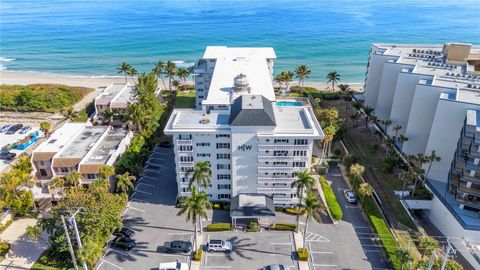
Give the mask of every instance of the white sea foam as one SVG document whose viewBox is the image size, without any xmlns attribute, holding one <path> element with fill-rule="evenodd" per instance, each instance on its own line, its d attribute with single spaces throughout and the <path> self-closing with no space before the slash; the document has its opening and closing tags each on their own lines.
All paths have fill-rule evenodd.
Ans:
<svg viewBox="0 0 480 270">
<path fill-rule="evenodd" d="M 16 60 L 15 58 L 9 58 L 1 56 L 0 57 L 0 62 L 10 62 Z"/>
</svg>

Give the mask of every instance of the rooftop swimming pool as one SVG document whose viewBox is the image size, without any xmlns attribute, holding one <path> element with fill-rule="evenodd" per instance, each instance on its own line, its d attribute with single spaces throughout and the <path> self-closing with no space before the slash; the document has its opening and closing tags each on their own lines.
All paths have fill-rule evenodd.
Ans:
<svg viewBox="0 0 480 270">
<path fill-rule="evenodd" d="M 279 106 L 303 106 L 303 103 L 302 102 L 294 101 L 280 101 L 276 102 L 276 105 Z"/>
</svg>

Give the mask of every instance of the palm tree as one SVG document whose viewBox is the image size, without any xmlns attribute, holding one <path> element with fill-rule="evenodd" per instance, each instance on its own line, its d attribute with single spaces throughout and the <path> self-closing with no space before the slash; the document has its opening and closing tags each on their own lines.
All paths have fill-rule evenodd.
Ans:
<svg viewBox="0 0 480 270">
<path fill-rule="evenodd" d="M 186 221 L 192 221 L 194 228 L 194 233 L 195 237 L 194 244 L 194 250 L 198 249 L 197 248 L 197 221 L 199 221 L 200 233 L 202 233 L 202 218 L 207 218 L 208 216 L 206 210 L 211 208 L 212 204 L 208 199 L 207 194 L 203 191 L 197 191 L 195 187 L 191 186 L 191 197 L 184 197 L 180 200 L 179 207 L 181 209 L 177 214 L 178 216 L 186 214 Z"/>
<path fill-rule="evenodd" d="M 372 186 L 368 183 L 361 183 L 359 188 L 359 192 L 362 196 L 362 202 L 364 202 L 365 196 L 371 196 L 373 192 L 373 190 Z"/>
<path fill-rule="evenodd" d="M 296 67 L 294 73 L 295 73 L 295 77 L 299 79 L 299 86 L 304 86 L 304 80 L 310 76 L 311 72 L 311 70 L 304 64 L 303 64 Z"/>
<path fill-rule="evenodd" d="M 115 174 L 115 168 L 113 166 L 107 165 L 103 165 L 99 170 L 99 174 L 102 178 L 106 180 L 111 179 L 109 178 Z"/>
<path fill-rule="evenodd" d="M 307 190 L 307 194 L 305 197 L 304 204 L 303 206 L 305 210 L 306 214 L 305 227 L 303 237 L 303 247 L 306 248 L 306 236 L 308 228 L 308 221 L 313 217 L 318 220 L 318 212 L 317 210 L 321 208 L 321 205 L 310 190 Z"/>
<path fill-rule="evenodd" d="M 75 121 L 75 120 L 78 116 L 78 112 L 73 109 L 73 107 L 69 107 L 67 108 L 65 110 L 65 108 L 61 110 L 61 113 L 64 118 L 64 120 Z"/>
<path fill-rule="evenodd" d="M 102 177 L 100 177 L 96 179 L 89 185 L 89 189 L 93 190 L 104 191 L 108 191 L 110 188 L 110 182 L 104 178 Z"/>
<path fill-rule="evenodd" d="M 129 63 L 123 62 L 117 69 L 118 72 L 116 73 L 124 73 L 125 79 L 125 83 L 129 82 L 128 81 L 127 78 L 128 73 L 129 75 L 132 67 Z"/>
<path fill-rule="evenodd" d="M 65 179 L 61 177 L 56 177 L 52 178 L 49 184 L 50 187 L 55 188 L 59 188 L 62 193 L 65 186 Z"/>
<path fill-rule="evenodd" d="M 288 91 L 289 85 L 289 84 L 292 80 L 294 75 L 293 72 L 289 71 L 282 71 L 280 75 L 282 79 L 282 80 L 285 84 L 285 91 Z"/>
<path fill-rule="evenodd" d="M 425 176 L 427 177 L 429 173 L 433 162 L 436 161 L 434 162 L 439 162 L 441 159 L 441 157 L 437 155 L 435 150 L 432 150 L 431 155 L 427 157 L 429 158 L 428 159 L 429 163 L 427 171 Z"/>
<path fill-rule="evenodd" d="M 173 80 L 172 82 L 172 86 L 174 86 L 175 90 L 177 90 L 181 84 L 182 83 L 178 80 Z"/>
<path fill-rule="evenodd" d="M 173 62 L 169 60 L 166 64 L 165 73 L 167 76 L 169 80 L 169 90 L 171 90 L 172 80 L 173 80 L 175 75 L 176 75 L 176 64 Z"/>
<path fill-rule="evenodd" d="M 357 101 L 353 103 L 353 107 L 358 111 L 363 108 L 363 106 L 362 102 L 358 101 Z"/>
<path fill-rule="evenodd" d="M 165 62 L 160 60 L 161 61 L 158 61 L 154 68 L 152 70 L 156 75 L 158 80 L 159 76 L 161 79 L 165 90 L 166 88 L 164 77 L 163 75 L 164 75 L 166 68 L 166 64 Z"/>
<path fill-rule="evenodd" d="M 182 67 L 181 67 L 179 68 L 178 68 L 176 73 L 183 85 L 186 85 L 186 78 L 190 75 L 187 69 Z"/>
<path fill-rule="evenodd" d="M 97 241 L 93 241 L 88 239 L 88 240 L 83 243 L 82 247 L 78 251 L 78 259 L 83 262 L 86 262 L 88 266 L 92 269 L 96 268 L 95 267 L 95 263 L 97 262 L 98 258 L 102 256 L 103 252 L 103 246 L 102 242 Z"/>
<path fill-rule="evenodd" d="M 142 131 L 143 127 L 142 123 L 145 118 L 145 115 L 139 103 L 132 103 L 134 104 L 130 104 L 127 108 L 126 117 L 127 120 L 132 122 L 134 124 L 137 131 L 140 132 Z"/>
<path fill-rule="evenodd" d="M 302 172 L 297 173 L 296 176 L 298 179 L 292 183 L 292 187 L 297 188 L 297 197 L 299 198 L 299 202 L 297 206 L 297 214 L 296 221 L 297 225 L 296 230 L 298 231 L 299 224 L 299 220 L 301 209 L 302 201 L 304 194 L 304 190 L 309 190 L 314 184 L 315 179 L 313 177 L 307 169 Z"/>
<path fill-rule="evenodd" d="M 105 109 L 101 111 L 102 124 L 109 125 L 113 116 L 113 112 L 108 108 Z"/>
<path fill-rule="evenodd" d="M 351 96 L 350 94 L 351 90 L 349 85 L 347 84 L 342 84 L 338 85 L 338 87 L 340 90 L 344 101 L 345 107 L 345 112 L 349 111 L 348 110 L 348 106 L 347 106 L 349 101 L 351 101 Z"/>
<path fill-rule="evenodd" d="M 131 67 L 128 73 L 132 78 L 133 82 L 134 80 L 134 76 L 138 75 L 138 71 L 135 69 L 137 68 Z"/>
<path fill-rule="evenodd" d="M 331 83 L 332 85 L 332 94 L 335 90 L 335 84 L 339 81 L 341 76 L 335 71 L 331 71 L 333 72 L 328 73 L 326 78 L 328 79 L 327 83 Z"/>
<path fill-rule="evenodd" d="M 44 134 L 48 139 L 51 129 L 52 125 L 51 122 L 47 121 L 45 121 L 40 123 L 40 129 Z"/>
<path fill-rule="evenodd" d="M 136 177 L 132 175 L 129 175 L 129 172 L 125 172 L 124 174 L 117 175 L 116 177 L 117 181 L 116 184 L 116 188 L 117 192 L 127 193 L 132 187 L 133 189 L 133 183 L 136 179 Z"/>
<path fill-rule="evenodd" d="M 389 127 L 392 123 L 392 121 L 388 119 L 383 121 L 384 127 L 384 132 L 387 137 L 388 126 Z"/>
<path fill-rule="evenodd" d="M 401 270 L 403 270 L 404 265 L 409 262 L 413 260 L 413 258 L 409 252 L 407 250 L 403 249 L 399 249 L 395 251 L 395 255 L 399 258 L 401 265 Z"/>
<path fill-rule="evenodd" d="M 364 172 L 365 170 L 364 166 L 361 165 L 357 163 L 353 164 L 352 164 L 349 169 L 349 174 L 351 175 L 352 179 L 352 185 L 355 189 L 356 181 Z"/>
<path fill-rule="evenodd" d="M 431 252 L 439 248 L 439 243 L 433 238 L 429 236 L 422 236 L 421 235 L 420 240 L 419 248 L 423 250 L 422 254 L 422 258 L 426 256 L 430 256 Z"/>
<path fill-rule="evenodd" d="M 278 84 L 279 88 L 280 91 L 281 89 L 281 88 L 283 81 L 283 76 L 281 73 L 277 75 L 276 76 L 274 79 Z"/>
<path fill-rule="evenodd" d="M 79 181 L 82 179 L 82 175 L 79 173 L 75 171 L 71 171 L 73 172 L 69 172 L 65 177 L 65 185 L 70 186 L 76 187 L 79 185 Z"/>
<path fill-rule="evenodd" d="M 41 238 L 42 230 L 39 224 L 36 225 L 32 226 L 28 225 L 26 229 L 26 234 L 27 238 L 31 240 L 36 241 Z"/>
<path fill-rule="evenodd" d="M 393 137 L 397 138 L 398 136 L 399 131 L 403 128 L 401 127 L 403 126 L 397 125 L 393 127 L 392 130 L 395 131 L 395 136 Z"/>
<path fill-rule="evenodd" d="M 210 161 L 199 161 L 197 162 L 196 162 L 193 169 L 187 171 L 186 177 L 187 179 L 191 175 L 190 182 L 190 186 L 191 188 L 193 184 L 197 187 L 199 186 L 205 188 L 211 184 L 212 171 L 210 166 Z"/>
<path fill-rule="evenodd" d="M 323 156 L 329 157 L 331 152 L 331 144 L 336 133 L 336 129 L 335 126 L 331 125 L 329 125 L 324 129 L 323 150 Z"/>
</svg>

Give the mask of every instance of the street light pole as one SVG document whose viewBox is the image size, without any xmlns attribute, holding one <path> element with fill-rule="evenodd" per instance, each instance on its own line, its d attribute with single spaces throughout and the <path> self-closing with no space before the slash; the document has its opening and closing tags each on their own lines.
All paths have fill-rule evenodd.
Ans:
<svg viewBox="0 0 480 270">
<path fill-rule="evenodd" d="M 65 221 L 64 215 L 61 215 L 61 218 L 65 232 L 67 241 L 68 243 L 69 249 L 72 259 L 73 265 L 75 270 L 78 270 L 78 266 L 76 261 L 75 254 L 73 248 L 68 231 L 67 225 Z"/>
<path fill-rule="evenodd" d="M 450 240 L 449 242 L 447 238 L 447 244 L 448 242 L 446 253 L 443 260 L 440 270 L 445 270 L 446 265 L 448 260 L 448 258 L 451 252 L 454 251 L 452 246 L 450 242 Z"/>
<path fill-rule="evenodd" d="M 70 224 L 73 226 L 76 238 L 78 245 L 79 248 L 82 248 L 82 243 L 78 229 L 78 228 L 75 217 L 78 213 L 79 211 L 79 209 L 77 209 L 77 210 L 69 219 Z M 84 270 L 88 270 L 88 269 L 87 265 L 85 261 L 82 261 L 82 265 Z"/>
</svg>

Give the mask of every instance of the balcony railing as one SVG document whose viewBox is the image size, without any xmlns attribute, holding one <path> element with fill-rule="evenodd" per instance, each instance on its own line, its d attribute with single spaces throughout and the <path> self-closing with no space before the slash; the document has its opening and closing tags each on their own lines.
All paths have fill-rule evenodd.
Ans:
<svg viewBox="0 0 480 270">
<path fill-rule="evenodd" d="M 298 198 L 273 198 L 274 205 L 275 204 L 297 204 L 298 202 Z"/>
<path fill-rule="evenodd" d="M 480 189 L 476 188 L 468 188 L 466 185 L 464 181 L 463 183 L 459 183 L 457 186 L 458 191 L 479 197 L 480 197 Z"/>
<path fill-rule="evenodd" d="M 180 182 L 179 184 L 180 188 L 189 188 L 190 187 L 190 183 L 188 182 Z"/>
<path fill-rule="evenodd" d="M 258 162 L 267 162 L 288 161 L 292 162 L 297 161 L 303 161 L 305 162 L 309 160 L 309 157 L 305 156 L 259 156 L 258 158 Z"/>
<path fill-rule="evenodd" d="M 185 146 L 193 145 L 193 144 L 192 140 L 176 140 L 176 144 L 178 145 Z"/>
<path fill-rule="evenodd" d="M 290 184 L 298 179 L 293 177 L 291 178 L 281 178 L 263 177 L 258 177 L 257 180 L 258 180 L 258 184 L 264 184 L 283 183 Z"/>
<path fill-rule="evenodd" d="M 259 174 L 272 173 L 292 173 L 301 172 L 305 170 L 305 168 L 301 167 L 258 167 L 258 172 Z"/>
<path fill-rule="evenodd" d="M 191 192 L 180 192 L 179 195 L 182 196 L 191 196 Z"/>
<path fill-rule="evenodd" d="M 285 194 L 287 195 L 296 194 L 296 189 L 288 188 L 257 188 L 257 192 L 259 193 L 268 194 Z"/>
<path fill-rule="evenodd" d="M 279 144 L 277 145 L 258 145 L 258 151 L 265 151 L 270 150 L 268 151 L 281 150 L 285 151 L 302 150 L 307 150 L 309 149 L 309 145 L 283 145 Z"/>
<path fill-rule="evenodd" d="M 476 177 L 473 177 L 468 174 L 469 173 L 464 172 L 462 175 L 461 180 L 464 181 L 472 182 L 476 183 L 480 183 L 480 178 Z"/>
<path fill-rule="evenodd" d="M 189 157 L 193 156 L 193 150 L 191 151 L 179 151 L 178 154 L 179 157 Z"/>
</svg>

